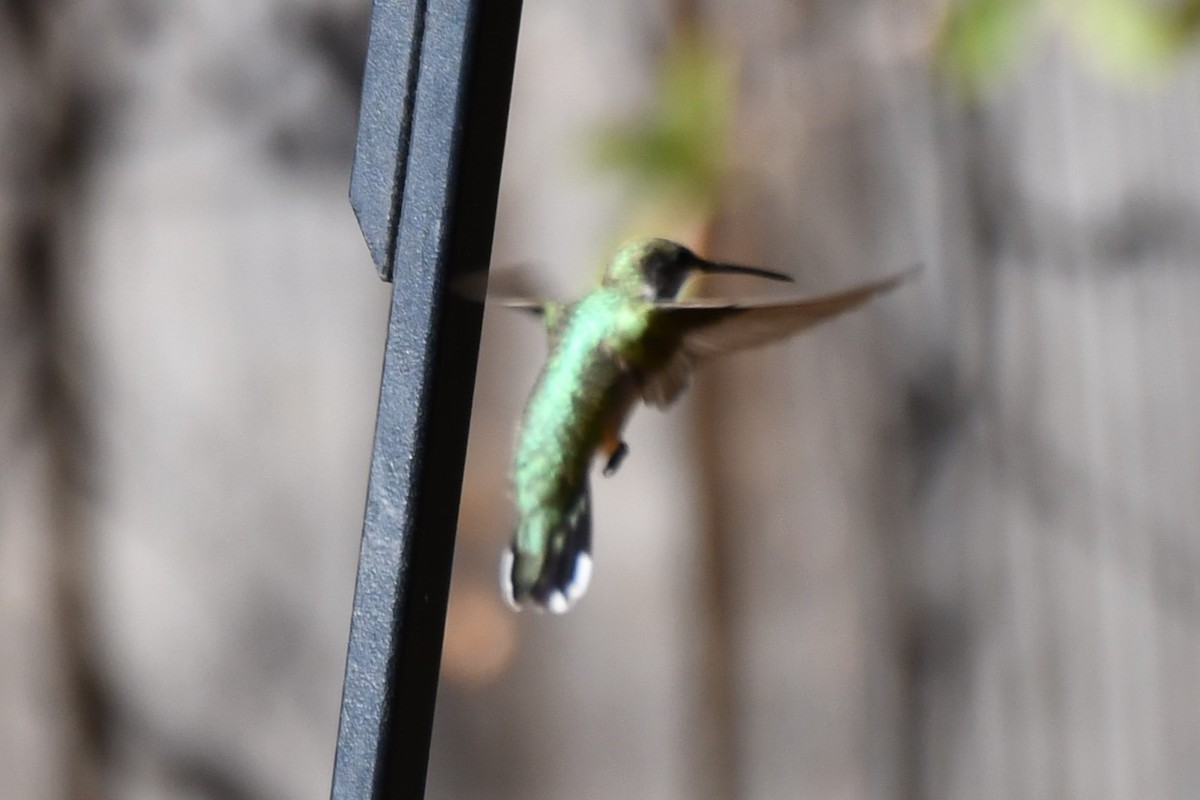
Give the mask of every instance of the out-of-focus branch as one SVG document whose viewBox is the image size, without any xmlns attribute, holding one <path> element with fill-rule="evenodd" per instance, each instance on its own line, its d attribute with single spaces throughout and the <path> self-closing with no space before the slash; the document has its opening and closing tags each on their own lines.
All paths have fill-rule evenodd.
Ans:
<svg viewBox="0 0 1200 800">
<path fill-rule="evenodd" d="M 15 207 L 10 264 L 19 312 L 19 336 L 32 344 L 33 362 L 28 372 L 28 402 L 22 425 L 30 436 L 43 440 L 47 457 L 46 504 L 48 520 L 58 652 L 62 660 L 64 786 L 67 797 L 77 800 L 98 800 L 104 797 L 103 777 L 110 713 L 98 675 L 89 620 L 89 584 L 87 528 L 81 505 L 88 449 L 88 433 L 75 376 L 72 332 L 79 327 L 66 283 L 74 273 L 64 253 L 67 227 L 74 218 L 91 120 L 84 90 L 77 80 L 68 26 L 62 23 L 72 11 L 70 3 L 47 3 L 40 0 L 9 0 L 3 10 L 19 52 L 15 53 L 25 91 L 19 120 L 28 126 L 21 153 L 10 153 L 8 168 L 20 206 Z"/>
<path fill-rule="evenodd" d="M 642 202 L 632 226 L 638 233 L 669 236 L 683 240 L 701 254 L 706 252 L 728 170 L 728 131 L 732 105 L 732 69 L 715 44 L 701 33 L 700 4 L 692 0 L 676 0 L 667 7 L 671 38 L 663 55 L 654 107 L 642 121 L 607 133 L 600 141 L 598 155 L 602 166 L 628 174 Z M 740 731 L 737 690 L 734 592 L 731 582 L 735 552 L 729 541 L 732 502 L 723 491 L 718 457 L 722 442 L 716 426 L 718 393 L 709 381 L 697 380 L 690 437 L 696 446 L 696 478 L 700 525 L 695 537 L 699 568 L 696 662 L 694 670 L 692 780 L 688 793 L 694 797 L 728 798 L 737 796 L 741 784 L 738 760 Z"/>
</svg>

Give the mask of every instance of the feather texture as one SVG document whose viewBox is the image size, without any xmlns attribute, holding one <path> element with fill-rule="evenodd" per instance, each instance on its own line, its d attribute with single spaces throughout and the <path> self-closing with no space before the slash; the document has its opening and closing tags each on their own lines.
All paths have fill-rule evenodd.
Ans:
<svg viewBox="0 0 1200 800">
<path fill-rule="evenodd" d="M 695 368 L 710 358 L 771 343 L 798 333 L 822 321 L 850 310 L 900 284 L 915 272 L 915 268 L 882 279 L 828 295 L 777 302 L 742 304 L 723 301 L 657 302 L 646 336 L 645 359 L 638 370 L 643 399 L 649 405 L 665 408 L 672 404 L 687 386 Z"/>
</svg>

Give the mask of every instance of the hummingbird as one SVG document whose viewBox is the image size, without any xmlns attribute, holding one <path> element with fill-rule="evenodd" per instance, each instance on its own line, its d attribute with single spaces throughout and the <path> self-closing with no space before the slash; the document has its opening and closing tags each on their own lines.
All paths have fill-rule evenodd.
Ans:
<svg viewBox="0 0 1200 800">
<path fill-rule="evenodd" d="M 707 260 L 683 245 L 661 238 L 642 238 L 623 245 L 609 261 L 599 286 L 575 302 L 505 300 L 503 304 L 540 315 L 548 334 L 549 352 L 523 413 L 512 462 L 511 487 L 518 518 L 511 542 L 501 558 L 501 583 L 507 602 L 516 609 L 529 605 L 558 614 L 565 613 L 586 590 L 592 573 L 589 472 L 594 459 L 602 459 L 604 477 L 614 475 L 630 450 L 621 435 L 626 422 L 639 402 L 664 410 L 686 389 L 693 369 L 714 357 L 782 339 L 858 306 L 902 282 L 912 270 L 827 295 L 774 302 L 740 304 L 721 300 L 679 301 L 677 297 L 688 278 L 697 273 L 731 273 L 792 282 L 791 276 L 770 270 Z"/>
</svg>

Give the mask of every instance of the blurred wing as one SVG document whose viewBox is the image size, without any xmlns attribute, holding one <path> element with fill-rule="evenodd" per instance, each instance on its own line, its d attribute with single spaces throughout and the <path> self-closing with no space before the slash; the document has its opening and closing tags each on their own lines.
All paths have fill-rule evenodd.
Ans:
<svg viewBox="0 0 1200 800">
<path fill-rule="evenodd" d="M 498 297 L 490 296 L 487 302 L 505 307 L 523 311 L 544 318 L 547 305 L 553 304 L 545 301 L 522 298 L 508 297 Z"/>
<path fill-rule="evenodd" d="M 818 297 L 764 304 L 732 304 L 719 301 L 707 302 L 660 303 L 647 338 L 647 359 L 641 370 L 642 397 L 648 404 L 663 408 L 671 404 L 687 386 L 692 371 L 706 359 L 773 342 L 798 333 L 824 320 L 855 308 L 875 296 L 892 289 L 916 272 L 915 268 L 877 281 L 839 292 Z"/>
<path fill-rule="evenodd" d="M 547 331 L 550 347 L 554 346 L 566 317 L 567 304 L 555 301 L 541 300 L 534 300 L 522 298 L 489 297 L 489 301 L 505 307 L 515 309 L 541 317 Z"/>
<path fill-rule="evenodd" d="M 504 306 L 542 317 L 552 344 L 565 314 L 566 304 L 554 301 L 529 299 L 537 293 L 534 283 L 528 276 L 530 271 L 527 265 L 511 265 L 502 269 L 473 271 L 455 278 L 451 282 L 451 290 L 468 301 Z"/>
</svg>

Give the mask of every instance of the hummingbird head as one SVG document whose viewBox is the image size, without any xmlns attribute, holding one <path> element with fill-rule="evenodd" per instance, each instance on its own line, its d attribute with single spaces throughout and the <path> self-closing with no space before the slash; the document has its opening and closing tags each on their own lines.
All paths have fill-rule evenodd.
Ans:
<svg viewBox="0 0 1200 800">
<path fill-rule="evenodd" d="M 790 276 L 763 269 L 709 261 L 700 257 L 683 245 L 661 238 L 637 239 L 623 246 L 610 262 L 603 280 L 604 285 L 634 292 L 650 300 L 667 300 L 674 299 L 684 283 L 693 272 L 746 274 L 775 280 L 792 281 Z"/>
</svg>

